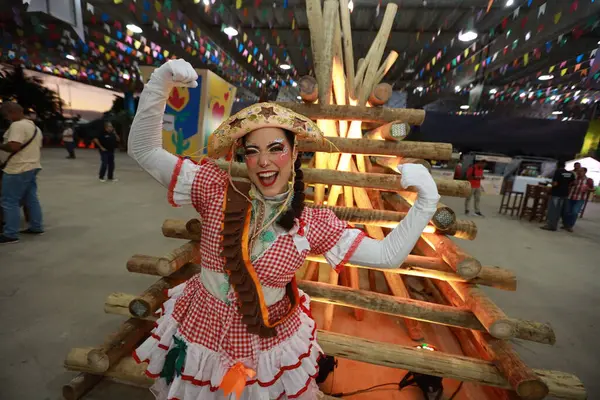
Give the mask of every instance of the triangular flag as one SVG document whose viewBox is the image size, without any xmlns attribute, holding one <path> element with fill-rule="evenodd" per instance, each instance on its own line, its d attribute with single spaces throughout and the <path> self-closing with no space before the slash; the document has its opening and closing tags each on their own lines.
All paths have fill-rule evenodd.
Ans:
<svg viewBox="0 0 600 400">
<path fill-rule="evenodd" d="M 560 21 L 562 14 L 562 12 L 559 12 L 554 15 L 554 24 L 558 24 L 559 20 Z"/>
<path fill-rule="evenodd" d="M 564 76 L 567 72 L 567 68 L 565 68 L 561 70 L 561 76 Z"/>
<path fill-rule="evenodd" d="M 546 4 L 548 3 L 544 3 L 538 9 L 538 13 L 537 15 L 538 19 L 541 15 L 545 15 L 546 8 Z"/>
<path fill-rule="evenodd" d="M 514 19 L 518 18 L 520 10 L 520 7 L 518 7 L 514 10 L 513 15 L 513 19 Z"/>
<path fill-rule="evenodd" d="M 528 66 L 529 58 L 529 53 L 526 53 L 523 58 L 524 62 L 525 67 L 527 64 Z"/>
<path fill-rule="evenodd" d="M 578 65 L 577 63 L 574 69 L 574 72 L 578 71 L 580 68 L 581 66 L 580 62 Z"/>
</svg>

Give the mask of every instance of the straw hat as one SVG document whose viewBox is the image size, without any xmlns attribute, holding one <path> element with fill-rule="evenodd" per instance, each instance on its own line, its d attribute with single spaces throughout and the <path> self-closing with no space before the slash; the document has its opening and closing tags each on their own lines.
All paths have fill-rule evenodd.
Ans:
<svg viewBox="0 0 600 400">
<path fill-rule="evenodd" d="M 312 141 L 324 141 L 324 137 L 322 133 L 315 123 L 306 117 L 286 108 L 273 103 L 258 103 L 242 110 L 230 117 L 219 126 L 208 139 L 208 156 L 212 158 L 218 158 L 227 155 L 236 141 L 251 132 L 259 128 L 272 127 L 284 129 L 294 133 L 300 139 Z"/>
</svg>

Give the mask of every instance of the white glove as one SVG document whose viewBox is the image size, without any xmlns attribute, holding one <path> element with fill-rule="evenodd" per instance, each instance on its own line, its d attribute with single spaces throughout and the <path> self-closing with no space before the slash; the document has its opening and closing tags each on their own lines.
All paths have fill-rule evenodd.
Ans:
<svg viewBox="0 0 600 400">
<path fill-rule="evenodd" d="M 177 59 L 175 60 L 170 60 L 155 70 L 152 74 L 150 80 L 146 86 L 153 91 L 159 91 L 164 94 L 168 95 L 173 87 L 185 87 L 194 88 L 198 86 L 198 75 L 190 63 L 182 59 Z"/>
<path fill-rule="evenodd" d="M 397 168 L 401 175 L 401 184 L 403 188 L 415 187 L 417 191 L 420 199 L 428 201 L 434 201 L 437 203 L 440 197 L 438 193 L 437 186 L 433 178 L 425 166 L 418 164 L 400 164 Z"/>
</svg>

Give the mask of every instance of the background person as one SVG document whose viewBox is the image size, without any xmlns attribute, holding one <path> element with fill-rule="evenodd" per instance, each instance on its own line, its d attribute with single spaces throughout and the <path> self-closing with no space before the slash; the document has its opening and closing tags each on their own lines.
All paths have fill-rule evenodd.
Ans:
<svg viewBox="0 0 600 400">
<path fill-rule="evenodd" d="M 42 134 L 39 128 L 31 120 L 26 119 L 22 107 L 16 103 L 5 102 L 0 109 L 3 116 L 12 123 L 4 135 L 4 144 L 0 145 L 0 150 L 10 153 L 3 168 L 2 177 L 2 192 L 0 200 L 3 212 L 4 224 L 3 233 L 0 237 L 0 244 L 15 243 L 19 241 L 20 215 L 21 203 L 27 209 L 29 218 L 29 228 L 21 233 L 40 235 L 44 232 L 42 222 L 42 212 L 37 193 L 37 175 L 41 168 L 40 157 L 41 159 Z"/>
<path fill-rule="evenodd" d="M 555 231 L 558 229 L 558 224 L 566 204 L 569 193 L 569 188 L 571 184 L 575 179 L 575 174 L 572 172 L 565 169 L 565 161 L 560 161 L 557 166 L 552 182 L 551 198 L 548 207 L 547 218 L 546 225 L 542 226 L 541 229 Z"/>
<path fill-rule="evenodd" d="M 104 122 L 104 130 L 98 137 L 93 140 L 96 145 L 99 149 L 101 158 L 101 164 L 99 174 L 99 180 L 102 182 L 106 182 L 105 176 L 108 172 L 108 180 L 116 183 L 119 179 L 114 178 L 115 161 L 114 152 L 120 142 L 120 140 L 111 122 Z"/>
<path fill-rule="evenodd" d="M 466 177 L 470 183 L 471 187 L 471 192 L 465 201 L 465 214 L 469 216 L 470 210 L 469 211 L 471 198 L 474 198 L 474 206 L 475 214 L 479 216 L 483 217 L 483 215 L 480 211 L 480 202 L 482 189 L 481 188 L 481 180 L 484 179 L 484 172 L 485 160 L 478 160 L 475 164 L 470 166 L 467 170 Z"/>
<path fill-rule="evenodd" d="M 576 170 L 576 179 L 571 184 L 568 196 L 567 204 L 563 212 L 563 228 L 569 232 L 573 232 L 573 228 L 575 225 L 580 212 L 590 192 L 594 190 L 593 183 L 586 175 L 587 168 L 581 167 Z"/>
<path fill-rule="evenodd" d="M 65 158 L 70 159 L 75 159 L 76 157 L 74 151 L 75 147 L 74 134 L 73 125 L 71 121 L 68 121 L 62 134 L 62 139 L 66 149 L 69 155 Z"/>
</svg>

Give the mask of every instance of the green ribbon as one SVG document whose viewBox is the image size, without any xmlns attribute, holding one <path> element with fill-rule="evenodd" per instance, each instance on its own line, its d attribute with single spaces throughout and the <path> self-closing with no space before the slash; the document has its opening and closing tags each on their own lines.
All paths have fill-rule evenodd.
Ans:
<svg viewBox="0 0 600 400">
<path fill-rule="evenodd" d="M 169 350 L 165 359 L 165 363 L 159 377 L 165 378 L 169 386 L 173 381 L 176 376 L 181 376 L 182 372 L 185 362 L 186 357 L 187 345 L 183 340 L 176 337 L 174 337 L 174 341 L 175 345 Z"/>
</svg>

